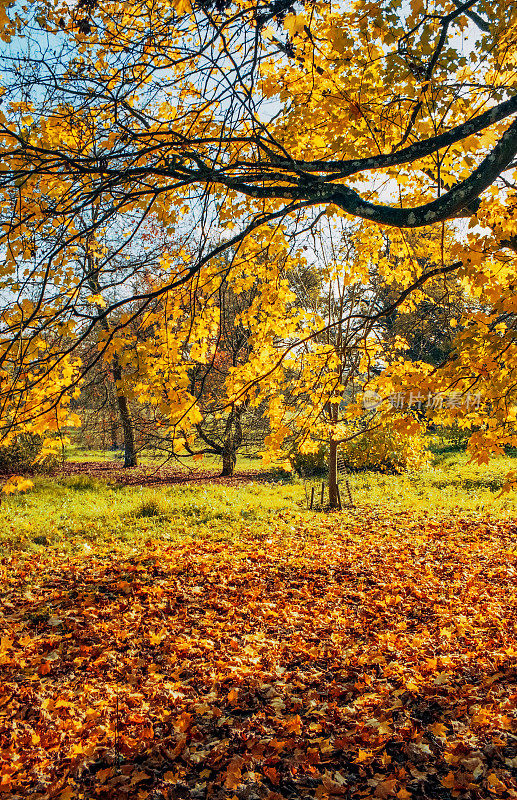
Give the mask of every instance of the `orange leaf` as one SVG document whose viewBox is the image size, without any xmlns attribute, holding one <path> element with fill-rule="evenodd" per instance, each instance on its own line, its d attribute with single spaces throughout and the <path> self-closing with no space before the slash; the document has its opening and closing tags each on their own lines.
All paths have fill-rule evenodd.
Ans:
<svg viewBox="0 0 517 800">
<path fill-rule="evenodd" d="M 454 789 L 456 785 L 454 774 L 454 773 L 450 771 L 445 778 L 441 779 L 441 783 L 444 787 L 452 789 Z"/>
<path fill-rule="evenodd" d="M 192 715 L 184 711 L 177 719 L 174 725 L 175 729 L 180 732 L 184 732 L 188 731 L 191 726 L 192 719 Z"/>
<path fill-rule="evenodd" d="M 292 732 L 298 735 L 300 735 L 302 731 L 302 724 L 301 719 L 299 715 L 295 715 L 288 721 L 285 727 L 288 732 Z"/>
<path fill-rule="evenodd" d="M 263 771 L 264 773 L 274 785 L 278 785 L 280 778 L 279 774 L 275 767 L 264 767 Z"/>
<path fill-rule="evenodd" d="M 241 774 L 241 768 L 244 763 L 243 757 L 235 756 L 228 765 L 226 773 L 225 783 L 225 787 L 229 789 L 236 789 L 241 782 L 242 775 Z"/>
</svg>

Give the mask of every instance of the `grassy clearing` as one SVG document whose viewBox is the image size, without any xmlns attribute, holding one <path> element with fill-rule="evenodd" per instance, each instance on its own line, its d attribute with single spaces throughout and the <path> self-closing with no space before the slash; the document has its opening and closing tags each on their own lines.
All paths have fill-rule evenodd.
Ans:
<svg viewBox="0 0 517 800">
<path fill-rule="evenodd" d="M 482 514 L 500 517 L 513 516 L 517 511 L 517 495 L 513 493 L 498 497 L 508 473 L 517 469 L 517 458 L 508 456 L 495 459 L 485 466 L 478 466 L 468 463 L 469 459 L 465 452 L 435 439 L 432 443 L 433 460 L 430 467 L 420 472 L 395 475 L 386 475 L 374 472 L 361 472 L 349 475 L 348 479 L 354 502 L 358 507 L 372 507 L 395 511 L 411 510 L 417 513 L 426 513 L 435 515 L 454 514 Z M 318 485 L 315 480 L 311 485 Z"/>
<path fill-rule="evenodd" d="M 66 459 L 83 463 L 88 462 L 96 462 L 117 461 L 123 464 L 124 457 L 123 450 L 99 449 L 87 449 L 73 444 L 66 447 L 65 452 Z M 222 467 L 221 457 L 209 454 L 196 461 L 190 457 L 183 459 L 172 459 L 166 463 L 175 469 L 187 471 L 193 467 L 201 469 L 213 470 L 217 473 L 221 471 Z M 165 460 L 164 456 L 156 456 L 151 451 L 145 450 L 138 453 L 139 464 L 158 468 Z M 238 460 L 238 470 L 256 470 L 261 468 L 262 460 L 259 456 L 254 457 L 239 455 Z"/>
<path fill-rule="evenodd" d="M 258 532 L 267 526 L 271 516 L 281 511 L 298 514 L 303 492 L 302 486 L 254 483 L 244 486 L 179 485 L 157 489 L 142 487 L 112 487 L 101 481 L 80 475 L 64 479 L 35 477 L 35 488 L 26 494 L 6 499 L 0 508 L 0 543 L 5 550 L 29 550 L 42 547 L 51 547 L 70 554 L 82 551 L 88 553 L 95 549 L 125 548 L 140 545 L 143 537 L 158 537 L 173 541 L 187 534 L 199 537 L 232 539 L 251 526 Z"/>
<path fill-rule="evenodd" d="M 259 537 L 279 515 L 285 525 L 310 523 L 319 513 L 306 511 L 306 494 L 310 492 L 310 484 L 297 479 L 264 483 L 256 481 L 237 486 L 222 486 L 196 483 L 153 488 L 136 486 L 120 487 L 86 475 L 63 478 L 36 476 L 34 488 L 26 494 L 5 498 L 0 507 L 0 547 L 4 551 L 29 551 L 50 547 L 69 554 L 140 546 L 142 539 L 150 537 L 173 541 L 186 535 L 231 541 L 252 528 Z M 497 498 L 507 472 L 517 468 L 517 457 L 499 458 L 486 467 L 469 466 L 465 453 L 437 446 L 433 467 L 419 474 L 385 475 L 369 472 L 350 475 L 349 482 L 359 517 L 366 509 L 383 509 L 387 514 L 402 511 L 440 516 L 451 514 L 511 517 L 517 513 L 517 497 L 513 494 Z M 245 462 L 238 465 L 239 470 L 248 467 Z"/>
<path fill-rule="evenodd" d="M 432 466 L 419 473 L 388 476 L 370 472 L 360 473 L 350 476 L 349 481 L 356 504 L 382 506 L 394 509 L 412 508 L 417 512 L 440 514 L 457 512 L 491 514 L 499 516 L 511 515 L 517 513 L 517 498 L 514 494 L 498 497 L 507 473 L 517 468 L 517 457 L 501 457 L 484 466 L 469 464 L 467 454 L 459 451 L 449 451 L 445 448 L 435 454 Z"/>
</svg>

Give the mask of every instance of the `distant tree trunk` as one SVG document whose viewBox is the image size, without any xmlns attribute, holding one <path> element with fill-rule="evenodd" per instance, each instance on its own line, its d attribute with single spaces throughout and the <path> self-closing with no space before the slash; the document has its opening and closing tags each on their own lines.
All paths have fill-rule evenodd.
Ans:
<svg viewBox="0 0 517 800">
<path fill-rule="evenodd" d="M 122 368 L 116 354 L 112 363 L 112 372 L 117 405 L 122 425 L 124 441 L 124 467 L 133 467 L 137 466 L 137 456 L 134 439 L 133 426 L 127 401 L 127 399 L 123 394 L 120 386 L 122 379 Z M 101 287 L 99 281 L 94 259 L 88 247 L 86 253 L 86 263 L 88 267 L 88 283 L 93 292 L 97 294 L 101 294 Z M 108 322 L 105 316 L 100 316 L 100 325 L 105 332 L 109 332 L 109 327 Z M 102 311 L 102 306 L 96 306 L 100 315 Z"/>
<path fill-rule="evenodd" d="M 227 423 L 225 433 L 224 443 L 222 451 L 223 465 L 221 476 L 233 476 L 236 464 L 238 450 L 240 447 L 243 439 L 241 421 L 242 407 L 233 405 Z"/>
<path fill-rule="evenodd" d="M 118 450 L 118 432 L 119 422 L 118 424 L 113 408 L 110 412 L 110 424 L 111 440 L 111 444 L 112 450 Z"/>
<path fill-rule="evenodd" d="M 331 431 L 329 443 L 328 468 L 329 492 L 329 506 L 332 510 L 339 508 L 338 484 L 338 470 L 337 466 L 338 442 L 333 439 L 332 428 L 337 423 L 339 415 L 339 403 L 332 403 L 329 408 L 329 417 L 331 425 Z"/>
<path fill-rule="evenodd" d="M 124 440 L 124 468 L 137 467 L 137 455 L 134 438 L 134 434 L 132 421 L 127 400 L 119 388 L 119 383 L 122 378 L 122 370 L 117 358 L 115 357 L 112 370 L 114 379 L 117 404 L 121 420 Z"/>
</svg>

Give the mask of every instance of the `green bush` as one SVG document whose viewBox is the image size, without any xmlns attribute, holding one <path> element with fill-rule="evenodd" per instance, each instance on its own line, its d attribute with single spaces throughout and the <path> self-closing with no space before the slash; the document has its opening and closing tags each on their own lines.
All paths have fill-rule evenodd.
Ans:
<svg viewBox="0 0 517 800">
<path fill-rule="evenodd" d="M 34 469 L 34 461 L 41 453 L 43 446 L 43 440 L 40 435 L 28 433 L 24 433 L 17 436 L 8 446 L 0 447 L 0 473 L 22 472 Z"/>
<path fill-rule="evenodd" d="M 470 436 L 472 434 L 472 430 L 460 428 L 455 421 L 452 425 L 446 426 L 437 426 L 436 433 L 442 442 L 447 445 L 450 450 L 465 450 Z"/>
<path fill-rule="evenodd" d="M 428 465 L 431 458 L 423 432 L 415 433 L 400 432 L 393 424 L 388 424 L 370 431 L 366 431 L 340 445 L 338 460 L 339 466 L 351 471 L 363 471 L 367 470 L 388 473 L 398 473 L 419 470 Z"/>
<path fill-rule="evenodd" d="M 289 459 L 293 470 L 299 475 L 306 477 L 325 474 L 328 468 L 327 460 L 328 454 L 328 450 L 325 445 L 320 444 L 315 452 L 303 453 L 298 451 L 292 454 Z"/>
</svg>

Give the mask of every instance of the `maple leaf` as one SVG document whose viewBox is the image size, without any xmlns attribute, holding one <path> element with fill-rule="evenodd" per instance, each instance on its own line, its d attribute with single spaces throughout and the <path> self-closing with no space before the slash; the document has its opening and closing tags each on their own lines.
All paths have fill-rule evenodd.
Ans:
<svg viewBox="0 0 517 800">
<path fill-rule="evenodd" d="M 302 731 L 302 723 L 301 719 L 299 715 L 295 715 L 287 721 L 285 727 L 288 732 L 292 732 L 300 735 Z"/>
<path fill-rule="evenodd" d="M 244 763 L 244 759 L 239 756 L 234 756 L 227 767 L 224 785 L 229 789 L 236 789 L 241 784 L 242 778 L 241 769 Z"/>
<path fill-rule="evenodd" d="M 429 725 L 429 730 L 435 735 L 439 737 L 446 738 L 448 733 L 447 728 L 444 724 L 437 722 L 430 726 Z"/>
<path fill-rule="evenodd" d="M 233 687 L 228 694 L 228 700 L 230 703 L 234 703 L 238 700 L 239 693 L 238 689 L 234 688 Z"/>
<path fill-rule="evenodd" d="M 279 785 L 280 781 L 280 776 L 278 770 L 274 767 L 266 767 L 262 768 L 264 773 L 274 785 Z"/>
<path fill-rule="evenodd" d="M 381 781 L 377 785 L 374 791 L 374 796 L 378 797 L 385 798 L 395 795 L 396 793 L 397 780 L 393 778 Z"/>
<path fill-rule="evenodd" d="M 349 793 L 346 780 L 338 773 L 331 776 L 327 774 L 323 777 L 322 782 L 323 787 L 329 795 L 347 796 Z"/>
<path fill-rule="evenodd" d="M 507 788 L 503 782 L 499 778 L 495 773 L 490 773 L 487 777 L 487 781 L 489 789 L 493 792 L 499 794 L 507 790 Z"/>
<path fill-rule="evenodd" d="M 17 492 L 24 492 L 34 487 L 33 481 L 30 480 L 21 476 L 12 476 L 2 487 L 1 491 L 5 494 L 11 494 Z"/>
<path fill-rule="evenodd" d="M 294 14 L 290 14 L 285 17 L 284 23 L 284 27 L 288 30 L 289 34 L 292 38 L 303 30 L 306 24 L 306 20 L 303 14 L 296 15 Z"/>
<path fill-rule="evenodd" d="M 454 774 L 451 770 L 445 777 L 441 779 L 441 783 L 444 787 L 448 788 L 453 789 L 456 787 L 456 783 L 455 779 Z"/>
<path fill-rule="evenodd" d="M 150 633 L 149 641 L 151 645 L 155 645 L 159 644 L 166 639 L 167 635 L 167 630 L 163 628 L 155 633 Z"/>
</svg>

